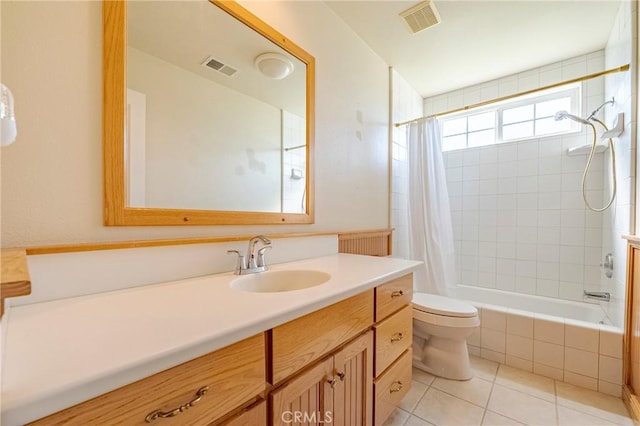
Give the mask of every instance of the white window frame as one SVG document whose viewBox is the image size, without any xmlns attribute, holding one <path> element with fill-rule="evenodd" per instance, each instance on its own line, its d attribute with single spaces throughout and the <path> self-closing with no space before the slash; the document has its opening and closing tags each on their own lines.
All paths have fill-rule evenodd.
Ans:
<svg viewBox="0 0 640 426">
<path fill-rule="evenodd" d="M 581 107 L 582 85 L 578 83 L 568 85 L 564 85 L 556 88 L 536 92 L 517 97 L 504 101 L 495 102 L 481 107 L 470 109 L 460 112 L 439 116 L 442 131 L 444 127 L 444 122 L 455 119 L 466 118 L 478 114 L 493 111 L 495 114 L 495 142 L 486 146 L 503 143 L 508 143 L 526 140 L 537 139 L 578 132 L 581 131 L 580 125 L 572 121 L 568 130 L 540 135 L 535 135 L 535 104 L 568 96 L 571 100 L 571 107 L 568 113 L 581 116 Z M 507 140 L 503 139 L 503 111 L 527 105 L 534 105 L 534 114 L 532 120 L 526 120 L 526 122 L 533 121 L 534 127 L 534 135 L 520 138 L 515 138 Z M 467 122 L 467 133 L 461 133 L 466 135 L 466 146 L 463 148 L 457 148 L 452 150 L 470 149 L 477 148 L 468 146 L 468 120 Z"/>
</svg>

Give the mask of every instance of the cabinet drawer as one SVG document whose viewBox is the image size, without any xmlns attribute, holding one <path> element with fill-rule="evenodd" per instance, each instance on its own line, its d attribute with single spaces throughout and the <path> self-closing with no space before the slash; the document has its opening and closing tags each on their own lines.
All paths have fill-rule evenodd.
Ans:
<svg viewBox="0 0 640 426">
<path fill-rule="evenodd" d="M 377 322 L 382 320 L 391 314 L 397 311 L 404 306 L 411 303 L 413 291 L 413 275 L 409 274 L 384 284 L 376 288 L 376 297 L 375 320 Z"/>
<path fill-rule="evenodd" d="M 248 408 L 241 413 L 222 423 L 218 426 L 267 426 L 267 414 L 266 401 L 262 400 Z"/>
<path fill-rule="evenodd" d="M 272 329 L 272 358 L 273 364 L 272 383 L 275 384 L 330 352 L 339 345 L 347 341 L 372 325 L 373 321 L 373 305 L 374 293 L 372 289 L 294 320 Z"/>
<path fill-rule="evenodd" d="M 411 346 L 412 338 L 412 308 L 410 305 L 405 307 L 380 323 L 375 325 L 376 341 L 376 352 L 375 377 L 379 376 L 398 356 Z"/>
<path fill-rule="evenodd" d="M 374 382 L 375 402 L 375 425 L 382 425 L 392 412 L 399 404 L 402 399 L 410 389 L 412 381 L 412 352 L 409 348 L 383 375 Z"/>
<path fill-rule="evenodd" d="M 169 412 L 196 399 L 198 391 L 208 385 L 208 390 L 192 407 L 169 418 L 161 418 L 151 422 L 160 426 L 173 425 L 207 425 L 265 390 L 265 341 L 263 333 L 177 366 L 36 421 L 31 425 L 87 425 L 110 424 L 148 425 L 144 418 L 155 411 Z"/>
</svg>

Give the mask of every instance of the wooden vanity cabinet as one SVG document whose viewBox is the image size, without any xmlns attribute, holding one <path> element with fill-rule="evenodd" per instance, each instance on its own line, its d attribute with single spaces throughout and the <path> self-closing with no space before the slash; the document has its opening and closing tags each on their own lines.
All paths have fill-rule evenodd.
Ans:
<svg viewBox="0 0 640 426">
<path fill-rule="evenodd" d="M 252 426 L 302 424 L 331 424 L 343 426 L 365 426 L 382 424 L 411 386 L 411 360 L 412 320 L 410 303 L 412 295 L 412 273 L 293 320 L 260 334 L 33 422 L 32 425 L 90 425 L 99 424 Z M 153 419 L 149 417 L 155 411 L 176 415 Z"/>
<path fill-rule="evenodd" d="M 266 390 L 265 372 L 265 339 L 262 333 L 138 381 L 38 420 L 29 424 L 38 426 L 65 425 L 110 425 L 114 424 L 141 425 L 157 424 L 162 425 L 208 425 L 254 399 Z M 157 411 L 167 413 L 177 409 L 174 416 L 154 419 L 148 416 Z M 260 423 L 249 423 L 253 426 Z M 184 407 L 181 413 L 179 407 Z"/>
<path fill-rule="evenodd" d="M 376 288 L 376 322 L 374 326 L 376 343 L 374 392 L 375 396 L 375 425 L 382 425 L 397 406 L 410 389 L 412 381 L 412 358 L 411 354 L 412 334 L 412 310 L 411 303 L 413 292 L 413 277 L 411 273 Z"/>
<path fill-rule="evenodd" d="M 626 299 L 625 322 L 623 358 L 623 399 L 636 423 L 640 422 L 640 240 L 636 237 L 629 237 Z"/>
<path fill-rule="evenodd" d="M 310 369 L 300 373 L 270 394 L 271 409 L 271 424 L 278 426 L 293 424 L 333 424 L 345 426 L 357 426 L 370 425 L 372 421 L 372 382 L 373 360 L 373 333 L 368 331 L 346 345 L 333 355 L 316 364 Z"/>
</svg>

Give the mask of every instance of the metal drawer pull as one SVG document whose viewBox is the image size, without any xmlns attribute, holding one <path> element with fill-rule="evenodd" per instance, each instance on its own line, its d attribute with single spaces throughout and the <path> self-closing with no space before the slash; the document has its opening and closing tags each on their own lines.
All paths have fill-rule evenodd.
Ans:
<svg viewBox="0 0 640 426">
<path fill-rule="evenodd" d="M 334 376 L 332 379 L 328 381 L 328 383 L 332 389 L 334 388 L 337 382 L 336 378 Z"/>
<path fill-rule="evenodd" d="M 340 380 L 340 381 L 344 381 L 344 380 L 346 376 L 347 375 L 343 372 L 338 372 L 336 373 Z"/>
<path fill-rule="evenodd" d="M 393 393 L 398 392 L 403 389 L 403 385 L 401 381 L 397 381 L 393 383 L 390 389 L 390 393 Z M 395 387 L 393 386 L 396 385 Z"/>
<path fill-rule="evenodd" d="M 404 336 L 403 337 L 403 333 L 399 332 L 397 333 L 395 333 L 391 338 L 391 342 L 394 342 L 402 340 Z"/>
<path fill-rule="evenodd" d="M 391 298 L 400 297 L 404 295 L 404 291 L 403 290 L 399 290 L 397 291 L 393 291 L 391 294 Z"/>
<path fill-rule="evenodd" d="M 158 410 L 153 411 L 145 417 L 145 422 L 150 423 L 159 418 L 168 418 L 173 417 L 197 404 L 201 400 L 203 396 L 207 394 L 209 387 L 205 386 L 198 390 L 194 399 L 179 407 L 169 411 L 165 412 Z"/>
</svg>

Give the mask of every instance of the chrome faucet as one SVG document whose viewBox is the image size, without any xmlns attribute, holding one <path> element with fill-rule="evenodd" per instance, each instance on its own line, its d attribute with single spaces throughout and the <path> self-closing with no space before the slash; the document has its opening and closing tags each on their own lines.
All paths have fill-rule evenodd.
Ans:
<svg viewBox="0 0 640 426">
<path fill-rule="evenodd" d="M 227 253 L 234 253 L 238 256 L 235 271 L 235 275 L 240 275 L 261 272 L 267 270 L 267 266 L 265 260 L 265 251 L 271 248 L 271 240 L 267 237 L 263 235 L 259 235 L 250 239 L 246 256 L 244 256 L 237 250 L 228 250 Z M 256 245 L 261 242 L 264 246 L 256 251 Z"/>
</svg>

